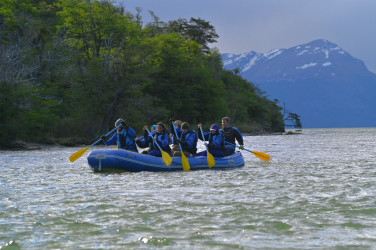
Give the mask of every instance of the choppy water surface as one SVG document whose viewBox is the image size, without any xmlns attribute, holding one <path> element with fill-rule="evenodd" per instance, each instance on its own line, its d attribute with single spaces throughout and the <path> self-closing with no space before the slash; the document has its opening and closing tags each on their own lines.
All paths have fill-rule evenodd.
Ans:
<svg viewBox="0 0 376 250">
<path fill-rule="evenodd" d="M 93 173 L 87 165 L 86 154 L 74 163 L 69 163 L 68 157 L 80 148 L 49 147 L 34 151 L 0 151 L 0 248 L 10 249 L 99 248 L 186 248 L 197 249 L 212 248 L 216 249 L 239 248 L 353 248 L 370 249 L 376 246 L 376 128 L 352 129 L 318 129 L 306 130 L 300 135 L 289 135 L 245 137 L 246 148 L 267 153 L 273 158 L 270 162 L 263 162 L 250 153 L 243 151 L 247 166 L 237 170 L 215 171 L 211 170 L 168 173 L 154 173 L 150 172 L 109 174 Z"/>
</svg>

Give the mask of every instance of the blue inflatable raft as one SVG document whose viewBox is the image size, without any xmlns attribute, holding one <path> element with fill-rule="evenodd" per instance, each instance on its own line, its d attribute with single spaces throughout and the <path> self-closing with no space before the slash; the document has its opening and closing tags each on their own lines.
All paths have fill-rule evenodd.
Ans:
<svg viewBox="0 0 376 250">
<path fill-rule="evenodd" d="M 165 165 L 161 157 L 156 157 L 120 149 L 97 149 L 92 151 L 88 156 L 88 163 L 94 172 L 114 170 L 132 171 L 130 172 L 149 171 L 157 172 L 166 171 L 183 171 L 181 157 L 172 157 L 172 163 L 168 166 Z M 243 167 L 244 165 L 244 158 L 240 152 L 236 152 L 230 156 L 215 158 L 216 163 L 211 169 L 227 169 Z M 190 170 L 200 170 L 209 169 L 206 156 L 201 156 L 199 157 L 187 157 L 190 165 Z"/>
</svg>

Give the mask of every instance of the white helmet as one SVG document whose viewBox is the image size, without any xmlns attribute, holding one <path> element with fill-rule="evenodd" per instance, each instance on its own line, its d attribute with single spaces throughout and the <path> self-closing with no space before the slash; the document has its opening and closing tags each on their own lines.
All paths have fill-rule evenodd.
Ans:
<svg viewBox="0 0 376 250">
<path fill-rule="evenodd" d="M 120 125 L 124 122 L 125 124 L 125 121 L 121 118 L 119 118 L 115 123 L 115 127 L 119 126 Z"/>
</svg>

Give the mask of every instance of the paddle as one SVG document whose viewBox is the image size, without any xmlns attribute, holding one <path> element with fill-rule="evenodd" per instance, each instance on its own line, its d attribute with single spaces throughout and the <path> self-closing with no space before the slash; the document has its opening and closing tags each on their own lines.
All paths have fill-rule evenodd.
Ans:
<svg viewBox="0 0 376 250">
<path fill-rule="evenodd" d="M 262 152 L 252 151 L 244 148 L 242 149 L 252 153 L 257 157 L 262 160 L 267 161 L 271 160 L 270 159 L 270 156 L 267 154 Z M 224 142 L 231 145 L 232 145 L 236 147 L 242 148 L 240 146 L 230 143 L 226 141 Z"/>
<path fill-rule="evenodd" d="M 178 143 L 180 148 L 182 159 L 182 166 L 184 171 L 189 171 L 190 169 L 190 167 L 189 162 L 182 149 L 180 142 Z M 179 139 L 179 136 L 178 138 L 176 128 L 175 126 L 173 122 L 172 121 L 172 125 L 174 129 L 176 138 Z"/>
<path fill-rule="evenodd" d="M 211 153 L 209 151 L 206 145 L 205 145 L 207 153 L 207 161 L 209 168 L 213 167 L 215 164 L 215 160 Z M 200 128 L 203 139 L 203 140 L 205 144 L 205 139 L 204 134 L 201 126 Z"/>
<path fill-rule="evenodd" d="M 90 148 L 95 145 L 103 139 L 100 139 L 98 140 L 91 145 L 83 149 L 81 149 L 74 153 L 69 157 L 70 162 L 74 162 L 75 161 L 79 158 Z M 113 132 L 114 131 L 122 125 L 119 125 L 105 135 L 106 136 L 107 136 Z"/>
<path fill-rule="evenodd" d="M 161 152 L 162 156 L 162 158 L 166 166 L 169 166 L 171 164 L 172 160 L 171 156 L 167 153 L 161 149 L 160 145 L 154 141 L 152 142 L 156 145 L 157 145 Z M 147 129 L 146 129 L 150 136 L 152 137 L 152 136 L 151 132 Z"/>
</svg>

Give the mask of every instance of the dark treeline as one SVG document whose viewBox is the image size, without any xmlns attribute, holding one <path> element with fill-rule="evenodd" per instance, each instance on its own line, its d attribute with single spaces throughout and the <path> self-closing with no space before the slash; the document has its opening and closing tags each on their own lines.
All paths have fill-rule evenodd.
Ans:
<svg viewBox="0 0 376 250">
<path fill-rule="evenodd" d="M 68 144 L 66 138 L 76 138 L 76 143 L 89 142 L 113 128 L 115 119 L 122 117 L 139 132 L 144 125 L 150 125 L 158 121 L 166 122 L 172 117 L 195 124 L 199 122 L 206 124 L 214 122 L 220 123 L 221 116 L 230 116 L 233 123 L 245 132 L 260 131 L 284 131 L 284 124 L 281 109 L 276 103 L 265 98 L 260 90 L 233 72 L 222 69 L 221 55 L 217 49 L 210 49 L 207 45 L 215 42 L 218 37 L 213 26 L 201 18 L 180 19 L 162 23 L 152 11 L 153 22 L 143 23 L 140 9 L 133 14 L 109 0 L 2 0 L 0 4 L 0 145 L 5 146 L 16 139 L 32 142 L 58 142 Z"/>
</svg>

